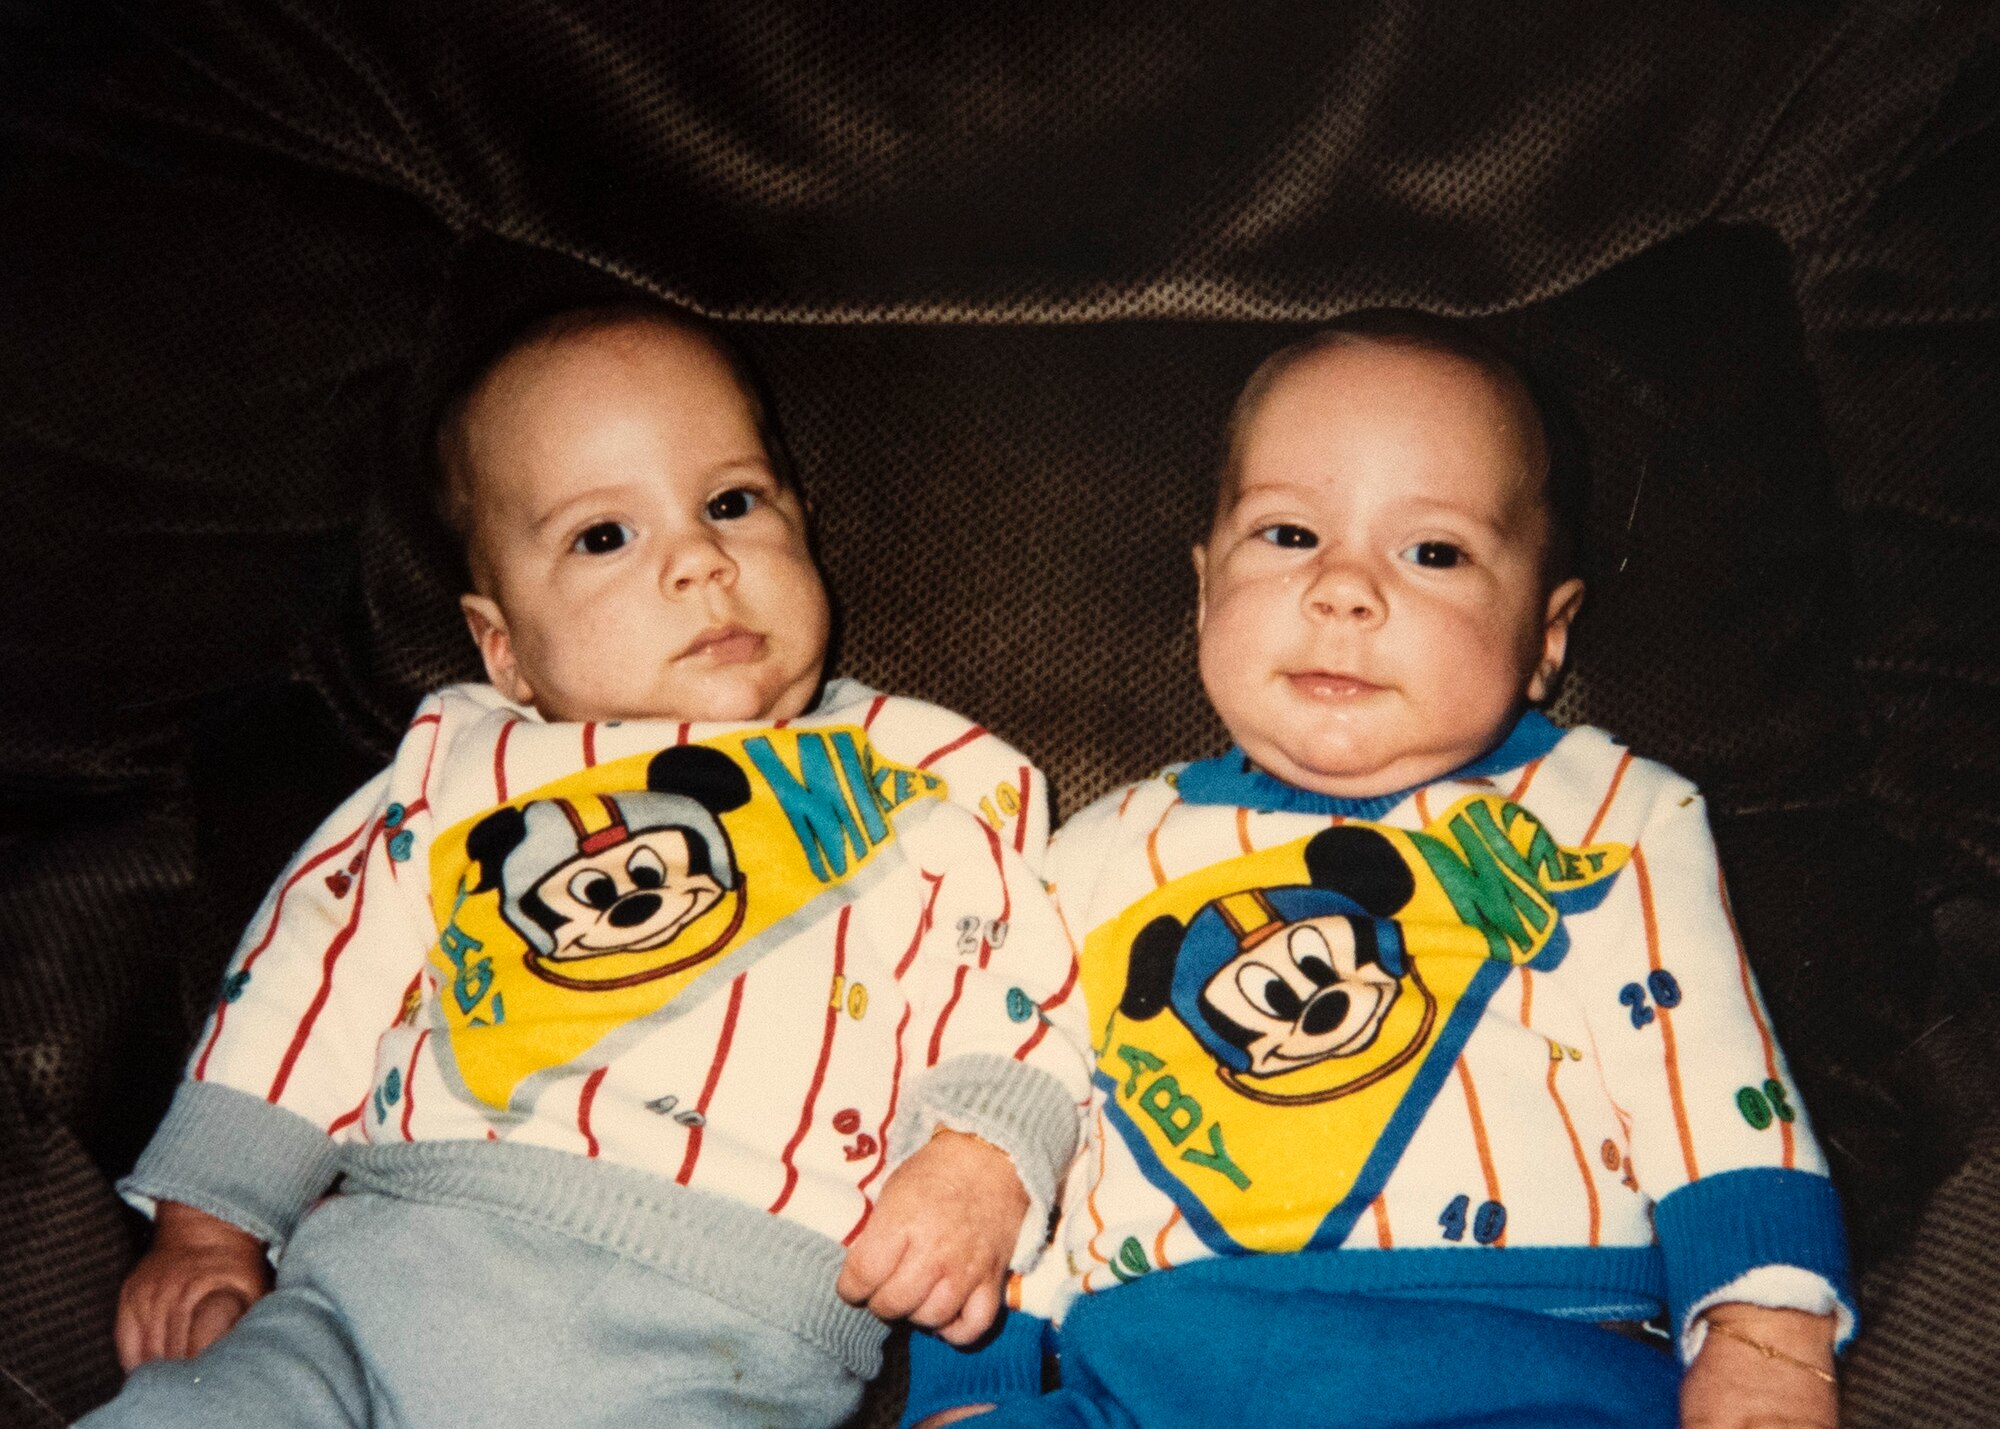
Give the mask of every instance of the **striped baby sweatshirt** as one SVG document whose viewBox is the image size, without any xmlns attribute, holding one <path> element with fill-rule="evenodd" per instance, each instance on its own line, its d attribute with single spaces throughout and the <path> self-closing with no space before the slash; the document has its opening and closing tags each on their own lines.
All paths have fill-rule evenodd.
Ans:
<svg viewBox="0 0 2000 1429">
<path fill-rule="evenodd" d="M 834 1349 L 860 1373 L 873 1373 L 881 1328 L 832 1296 L 832 1279 L 890 1170 L 941 1125 L 978 1134 L 1011 1156 L 1033 1201 L 1015 1267 L 1032 1263 L 1088 1094 L 1082 1002 L 1070 945 L 1036 872 L 1045 850 L 1049 803 L 1041 776 L 1007 744 L 948 710 L 837 680 L 810 714 L 765 726 L 654 722 L 549 723 L 479 683 L 449 687 L 423 701 L 390 767 L 349 799 L 302 847 L 247 929 L 167 1118 L 122 1191 L 137 1206 L 183 1201 L 278 1245 L 338 1176 L 353 1188 L 480 1204 L 626 1250 Z"/>
<path fill-rule="evenodd" d="M 1594 727 L 1565 731 L 1530 711 L 1495 750 L 1437 782 L 1375 799 L 1341 799 L 1295 788 L 1252 768 L 1240 750 L 1172 770 L 1108 796 L 1064 825 L 1050 859 L 1058 907 L 1078 944 L 1096 1064 L 1087 1140 L 1065 1191 L 1059 1254 L 1010 1287 L 1010 1304 L 1058 1323 L 1069 1303 L 1143 1276 L 1220 1274 L 1272 1288 L 1463 1297 L 1598 1321 L 1670 1315 L 1686 1354 L 1692 1316 L 1722 1298 L 1836 1313 L 1844 1342 L 1855 1314 L 1837 1200 L 1738 938 L 1698 790 Z M 1040 1367 L 918 1354 L 911 1411 L 1035 1392 Z M 994 1349 L 1003 1356 L 1038 1340 L 1015 1325 Z"/>
</svg>

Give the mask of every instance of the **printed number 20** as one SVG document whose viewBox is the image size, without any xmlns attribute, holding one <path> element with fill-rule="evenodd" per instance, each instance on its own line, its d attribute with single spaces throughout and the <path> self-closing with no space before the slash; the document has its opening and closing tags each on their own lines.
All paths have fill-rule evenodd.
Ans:
<svg viewBox="0 0 2000 1429">
<path fill-rule="evenodd" d="M 1619 1001 L 1630 1009 L 1631 1024 L 1635 1028 L 1645 1028 L 1655 1017 L 1653 1009 L 1647 1002 L 1648 991 L 1660 1008 L 1672 1010 L 1682 1002 L 1682 991 L 1672 973 L 1662 968 L 1651 971 L 1644 986 L 1636 982 L 1627 983 L 1619 992 Z"/>
<path fill-rule="evenodd" d="M 1505 1207 L 1499 1202 L 1490 1200 L 1481 1203 L 1472 1218 L 1471 1229 L 1475 1243 L 1482 1245 L 1493 1245 L 1504 1234 L 1507 1218 Z M 1438 1219 L 1446 1240 L 1457 1242 L 1463 1239 L 1467 1226 L 1467 1212 L 1470 1206 L 1470 1197 L 1462 1194 L 1449 1203 Z"/>
</svg>

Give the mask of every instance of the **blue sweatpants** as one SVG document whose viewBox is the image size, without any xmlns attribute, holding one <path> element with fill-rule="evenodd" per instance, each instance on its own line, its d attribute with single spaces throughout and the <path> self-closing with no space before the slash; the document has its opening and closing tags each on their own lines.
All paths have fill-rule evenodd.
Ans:
<svg viewBox="0 0 2000 1429">
<path fill-rule="evenodd" d="M 453 1429 L 457 1426 L 592 1426 L 645 1429 L 649 1426 L 763 1426 L 792 1429 L 841 1424 L 860 1402 L 861 1380 L 828 1353 L 628 1258 L 582 1241 L 475 1210 L 351 1193 L 328 1201 L 305 1219 L 282 1257 L 276 1287 L 223 1338 L 194 1360 L 153 1362 L 135 1371 L 116 1400 L 79 1422 L 82 1429 Z"/>
<path fill-rule="evenodd" d="M 1063 1388 L 1037 1399 L 1014 1401 L 972 1422 L 987 1429 L 1204 1429 L 1233 1424 L 1363 1429 L 1677 1429 L 1680 1368 L 1669 1355 L 1591 1324 L 1475 1303 L 1209 1285 L 1159 1273 L 1073 1303 L 1060 1331 Z"/>
</svg>

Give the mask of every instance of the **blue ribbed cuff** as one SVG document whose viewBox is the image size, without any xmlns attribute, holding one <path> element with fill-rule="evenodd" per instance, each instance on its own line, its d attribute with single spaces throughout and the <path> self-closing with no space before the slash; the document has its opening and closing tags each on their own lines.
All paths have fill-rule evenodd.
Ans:
<svg viewBox="0 0 2000 1429">
<path fill-rule="evenodd" d="M 1748 1271 L 1766 1265 L 1791 1265 L 1825 1278 L 1852 1322 L 1857 1310 L 1840 1207 L 1832 1184 L 1824 1175 L 1780 1168 L 1745 1168 L 1703 1177 L 1669 1194 L 1656 1204 L 1653 1217 L 1665 1264 L 1669 1307 L 1676 1343 L 1684 1342 L 1689 1308 Z"/>
<path fill-rule="evenodd" d="M 959 1349 L 928 1333 L 914 1332 L 909 1339 L 910 1385 L 900 1426 L 907 1429 L 932 1413 L 968 1404 L 997 1405 L 1041 1394 L 1042 1364 L 1048 1324 L 1040 1318 L 1017 1311 L 1004 1312 L 997 1329 L 971 1349 Z"/>
<path fill-rule="evenodd" d="M 336 1146 L 323 1130 L 294 1112 L 237 1089 L 213 1082 L 182 1082 L 167 1113 L 132 1173 L 118 1184 L 119 1193 L 149 1215 L 158 1201 L 179 1202 L 229 1222 L 273 1247 L 282 1246 L 306 1209 L 332 1185 L 340 1167 Z"/>
</svg>

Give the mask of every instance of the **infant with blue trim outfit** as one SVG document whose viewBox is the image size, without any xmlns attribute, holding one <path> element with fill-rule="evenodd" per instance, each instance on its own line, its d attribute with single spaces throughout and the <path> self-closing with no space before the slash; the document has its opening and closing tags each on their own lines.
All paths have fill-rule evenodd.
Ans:
<svg viewBox="0 0 2000 1429">
<path fill-rule="evenodd" d="M 1065 1191 L 1057 1253 L 1009 1288 L 1010 1311 L 996 1336 L 970 1353 L 916 1336 L 907 1422 L 1101 1426 L 1285 1423 L 1352 1426 L 1834 1425 L 1833 1357 L 1855 1320 L 1839 1208 L 1738 941 L 1698 790 L 1595 728 L 1560 729 L 1542 715 L 1584 593 L 1576 572 L 1581 463 L 1520 363 L 1465 326 L 1415 313 L 1367 313 L 1345 320 L 1267 360 L 1238 398 L 1211 531 L 1196 551 L 1200 676 L 1236 748 L 1117 791 L 1067 822 L 1050 852 L 1054 893 L 1079 950 L 1096 1056 L 1090 1126 Z M 1044 1350 L 1055 1352 L 1062 1388 L 1042 1394 Z"/>
</svg>

